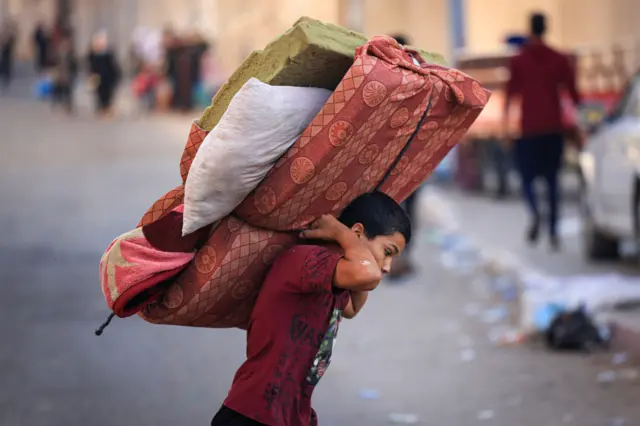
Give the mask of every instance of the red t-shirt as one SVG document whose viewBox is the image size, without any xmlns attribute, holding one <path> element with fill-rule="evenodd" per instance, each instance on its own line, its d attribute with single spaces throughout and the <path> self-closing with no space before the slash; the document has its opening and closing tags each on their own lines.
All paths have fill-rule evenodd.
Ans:
<svg viewBox="0 0 640 426">
<path fill-rule="evenodd" d="M 580 104 L 580 98 L 576 86 L 575 71 L 567 56 L 549 47 L 541 42 L 534 42 L 525 46 L 520 53 L 512 58 L 510 64 L 510 79 L 507 86 L 507 98 L 519 95 L 521 99 L 521 131 L 524 136 L 530 136 L 564 132 L 564 127 L 561 100 L 561 91 L 566 90 L 575 104 Z"/>
<path fill-rule="evenodd" d="M 274 263 L 264 283 L 252 313 L 247 333 L 247 360 L 236 373 L 230 392 L 224 403 L 227 407 L 247 417 L 270 426 L 317 426 L 317 417 L 311 406 L 311 396 L 315 386 L 323 375 L 329 364 L 342 313 L 349 301 L 349 293 L 334 287 L 332 283 L 335 270 L 341 255 L 334 253 L 323 247 L 298 245 L 280 255 Z"/>
</svg>

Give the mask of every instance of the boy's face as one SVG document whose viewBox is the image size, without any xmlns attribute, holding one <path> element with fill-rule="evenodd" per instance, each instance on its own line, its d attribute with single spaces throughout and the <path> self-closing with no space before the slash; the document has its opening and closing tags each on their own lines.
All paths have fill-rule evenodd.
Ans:
<svg viewBox="0 0 640 426">
<path fill-rule="evenodd" d="M 389 273 L 391 270 L 392 259 L 401 254 L 406 245 L 405 237 L 400 233 L 395 233 L 388 236 L 385 235 L 376 237 L 372 239 L 368 239 L 365 234 L 363 226 L 360 224 L 355 224 L 351 229 L 362 238 L 365 239 L 369 248 L 373 254 L 381 271 L 385 274 Z"/>
</svg>

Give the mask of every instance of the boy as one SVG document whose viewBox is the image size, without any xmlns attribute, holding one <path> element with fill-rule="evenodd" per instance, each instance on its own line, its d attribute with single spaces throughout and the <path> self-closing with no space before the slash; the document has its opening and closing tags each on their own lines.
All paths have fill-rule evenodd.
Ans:
<svg viewBox="0 0 640 426">
<path fill-rule="evenodd" d="M 247 359 L 236 374 L 230 392 L 221 409 L 213 419 L 211 426 L 257 425 L 278 426 L 315 426 L 319 423 L 311 405 L 311 395 L 316 385 L 328 367 L 341 317 L 352 318 L 361 310 L 367 298 L 367 292 L 376 288 L 385 273 L 389 273 L 392 259 L 400 254 L 411 238 L 411 226 L 409 218 L 400 206 L 384 193 L 374 192 L 357 197 L 344 211 L 338 220 L 329 215 L 323 216 L 299 236 L 307 241 L 324 241 L 319 245 L 297 245 L 279 256 L 267 276 L 252 313 L 247 335 Z"/>
</svg>

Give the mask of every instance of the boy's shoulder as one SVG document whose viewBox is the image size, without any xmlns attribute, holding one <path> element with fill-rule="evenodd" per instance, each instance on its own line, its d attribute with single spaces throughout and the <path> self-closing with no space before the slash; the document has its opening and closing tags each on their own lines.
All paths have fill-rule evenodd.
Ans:
<svg viewBox="0 0 640 426">
<path fill-rule="evenodd" d="M 332 252 L 328 248 L 321 245 L 315 244 L 297 244 L 284 251 L 278 256 L 277 260 L 281 261 L 285 259 L 290 260 L 303 260 L 310 256 L 321 255 Z"/>
<path fill-rule="evenodd" d="M 265 286 L 283 286 L 287 289 L 305 293 L 330 292 L 333 284 L 333 277 L 338 263 L 343 256 L 342 254 L 322 245 L 306 244 L 292 246 L 277 256 L 265 279 Z"/>
<path fill-rule="evenodd" d="M 332 246 L 326 246 L 318 244 L 297 244 L 284 251 L 278 255 L 273 264 L 272 269 L 282 269 L 280 268 L 292 269 L 312 264 L 321 264 L 330 259 L 342 257 L 341 253 Z"/>
</svg>

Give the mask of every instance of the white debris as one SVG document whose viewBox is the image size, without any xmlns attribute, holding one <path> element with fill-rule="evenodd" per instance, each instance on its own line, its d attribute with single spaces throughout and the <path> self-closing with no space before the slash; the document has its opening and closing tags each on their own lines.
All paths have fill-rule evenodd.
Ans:
<svg viewBox="0 0 640 426">
<path fill-rule="evenodd" d="M 508 311 L 504 306 L 499 306 L 485 311 L 482 315 L 482 321 L 487 324 L 495 324 L 505 319 L 508 315 Z"/>
<path fill-rule="evenodd" d="M 482 420 L 484 421 L 493 419 L 495 416 L 495 412 L 492 410 L 483 410 L 477 415 L 478 420 Z"/>
<path fill-rule="evenodd" d="M 359 394 L 360 398 L 364 399 L 373 400 L 379 399 L 380 396 L 378 391 L 374 389 L 364 389 L 359 392 Z"/>
<path fill-rule="evenodd" d="M 628 359 L 628 354 L 625 352 L 614 353 L 612 360 L 612 364 L 615 365 L 621 365 L 627 363 L 629 358 Z"/>
<path fill-rule="evenodd" d="M 521 406 L 524 400 L 525 399 L 521 396 L 515 396 L 511 398 L 510 398 L 508 402 L 508 405 L 512 407 L 517 407 Z"/>
<path fill-rule="evenodd" d="M 627 424 L 626 419 L 620 417 L 618 418 L 611 419 L 610 426 L 624 426 Z"/>
<path fill-rule="evenodd" d="M 472 349 L 466 349 L 462 351 L 461 350 L 460 357 L 461 362 L 469 362 L 473 361 L 476 357 L 476 352 Z"/>
<path fill-rule="evenodd" d="M 618 379 L 631 381 L 638 380 L 640 377 L 640 372 L 638 369 L 632 368 L 626 368 L 628 369 L 623 369 L 616 372 L 616 375 Z"/>
<path fill-rule="evenodd" d="M 464 310 L 465 315 L 468 317 L 474 317 L 478 316 L 480 312 L 480 308 L 476 304 L 472 303 L 468 303 L 470 304 L 465 305 Z"/>
<path fill-rule="evenodd" d="M 593 317 L 605 312 L 609 312 L 621 306 L 640 304 L 640 282 L 638 278 L 628 277 L 616 274 L 607 274 L 603 275 L 593 275 L 561 277 L 537 277 L 524 280 L 524 290 L 521 296 L 521 327 L 527 331 L 536 331 L 536 315 L 547 307 L 552 305 L 561 306 L 570 311 L 574 310 L 581 306 Z"/>
<path fill-rule="evenodd" d="M 561 277 L 548 277 L 532 282 L 526 283 L 529 290 L 546 296 L 547 302 L 561 304 L 572 310 L 584 305 L 588 312 L 597 312 L 603 310 L 611 310 L 621 305 L 640 304 L 640 282 L 638 278 L 624 276 L 617 274 L 606 274 L 602 275 L 592 275 Z"/>
<path fill-rule="evenodd" d="M 597 379 L 598 383 L 611 383 L 615 381 L 617 377 L 617 376 L 616 372 L 612 370 L 611 370 L 601 372 L 597 375 Z"/>
<path fill-rule="evenodd" d="M 571 217 L 561 220 L 559 226 L 559 231 L 561 236 L 566 237 L 570 237 L 578 235 L 582 229 L 582 220 L 578 217 Z"/>
<path fill-rule="evenodd" d="M 425 186 L 421 192 L 418 211 L 420 212 L 422 224 L 428 226 L 439 228 L 447 233 L 456 233 L 460 228 L 461 220 L 452 205 L 442 193 L 440 190 L 431 186 Z"/>
<path fill-rule="evenodd" d="M 463 348 L 467 348 L 471 347 L 475 344 L 474 343 L 473 339 L 469 336 L 464 335 L 459 337 L 458 342 L 459 346 Z"/>
<path fill-rule="evenodd" d="M 400 424 L 405 425 L 416 424 L 419 422 L 419 418 L 417 415 L 408 413 L 391 413 L 389 416 L 389 421 L 393 424 Z"/>
</svg>

